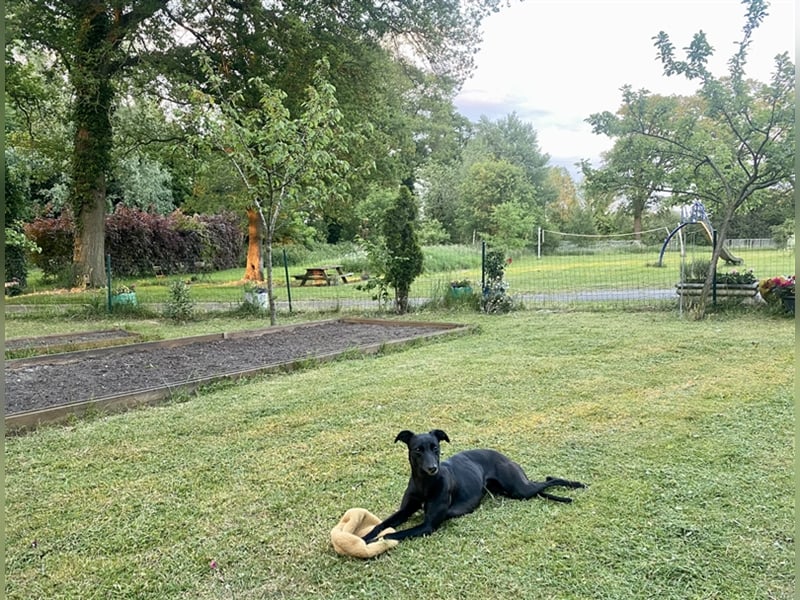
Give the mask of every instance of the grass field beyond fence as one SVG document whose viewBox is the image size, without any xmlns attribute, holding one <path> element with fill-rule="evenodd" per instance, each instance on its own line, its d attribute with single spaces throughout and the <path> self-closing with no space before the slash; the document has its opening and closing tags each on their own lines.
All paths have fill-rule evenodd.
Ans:
<svg viewBox="0 0 800 600">
<path fill-rule="evenodd" d="M 343 360 L 292 373 L 214 387 L 163 406 L 48 428 L 5 440 L 6 599 L 374 599 L 458 598 L 728 600 L 794 598 L 794 487 L 793 472 L 794 322 L 759 312 L 719 314 L 702 321 L 685 321 L 665 312 L 562 312 L 524 311 L 502 316 L 427 313 L 413 317 L 477 324 L 478 333 L 374 357 Z M 442 446 L 445 457 L 471 447 L 494 447 L 519 461 L 532 479 L 552 475 L 586 482 L 588 489 L 567 491 L 575 500 L 571 505 L 488 497 L 475 513 L 447 523 L 431 537 L 406 541 L 375 560 L 361 561 L 335 555 L 328 534 L 348 507 L 362 506 L 384 518 L 397 507 L 408 476 L 404 446 L 392 442 L 400 429 L 444 428 L 453 442 Z"/>
</svg>

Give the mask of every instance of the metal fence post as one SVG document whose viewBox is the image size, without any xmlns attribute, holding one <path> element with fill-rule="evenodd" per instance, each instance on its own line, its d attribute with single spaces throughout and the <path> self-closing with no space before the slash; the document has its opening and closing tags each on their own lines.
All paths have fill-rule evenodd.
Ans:
<svg viewBox="0 0 800 600">
<path fill-rule="evenodd" d="M 292 314 L 292 309 L 291 288 L 288 270 L 288 265 L 286 249 L 283 247 L 283 258 L 284 268 L 287 290 L 287 294 L 289 309 L 289 313 Z"/>
<path fill-rule="evenodd" d="M 717 303 L 717 267 L 716 263 L 711 265 L 713 270 L 712 287 L 712 305 L 716 307 Z M 712 229 L 712 256 L 717 247 L 717 233 L 716 229 Z"/>
<path fill-rule="evenodd" d="M 107 308 L 109 313 L 111 313 L 113 309 L 112 306 L 112 285 L 111 262 L 111 255 L 107 253 L 106 258 L 106 263 L 107 285 Z"/>
<path fill-rule="evenodd" d="M 486 290 L 486 267 L 485 263 L 486 255 L 486 242 L 482 240 L 481 251 L 482 249 L 481 258 L 481 293 L 484 294 Z"/>
</svg>

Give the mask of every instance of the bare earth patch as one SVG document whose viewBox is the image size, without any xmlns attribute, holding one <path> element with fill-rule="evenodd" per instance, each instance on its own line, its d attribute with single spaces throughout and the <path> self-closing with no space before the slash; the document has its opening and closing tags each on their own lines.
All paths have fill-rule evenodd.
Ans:
<svg viewBox="0 0 800 600">
<path fill-rule="evenodd" d="M 75 333 L 59 334 L 5 340 L 4 345 L 6 352 L 13 351 L 31 350 L 37 353 L 43 352 L 68 351 L 85 347 L 101 347 L 118 344 L 135 342 L 140 337 L 138 334 L 119 329 L 92 331 Z"/>
<path fill-rule="evenodd" d="M 141 344 L 16 360 L 5 362 L 6 415 L 48 408 L 164 386 L 173 386 L 192 380 L 333 354 L 383 343 L 429 335 L 443 330 L 441 324 L 401 323 L 348 320 L 334 320 L 267 330 L 257 335 L 194 342 L 185 345 Z"/>
</svg>

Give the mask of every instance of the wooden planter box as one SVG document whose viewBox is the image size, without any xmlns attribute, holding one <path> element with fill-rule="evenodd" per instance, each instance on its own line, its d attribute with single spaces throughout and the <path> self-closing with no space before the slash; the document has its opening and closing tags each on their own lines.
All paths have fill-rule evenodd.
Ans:
<svg viewBox="0 0 800 600">
<path fill-rule="evenodd" d="M 747 299 L 754 298 L 758 292 L 758 283 L 750 284 L 716 284 L 716 295 L 717 299 L 735 298 Z M 675 285 L 678 296 L 692 298 L 699 297 L 705 284 L 701 283 L 679 283 Z M 709 294 L 709 298 L 713 298 L 713 288 Z"/>
</svg>

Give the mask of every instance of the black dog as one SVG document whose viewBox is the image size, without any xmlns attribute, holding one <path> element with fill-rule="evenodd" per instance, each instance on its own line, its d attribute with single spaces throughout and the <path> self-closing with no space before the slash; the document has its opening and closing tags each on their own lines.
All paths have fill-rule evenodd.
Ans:
<svg viewBox="0 0 800 600">
<path fill-rule="evenodd" d="M 543 490 L 555 486 L 578 488 L 586 487 L 583 483 L 547 477 L 545 482 L 531 482 L 520 466 L 501 453 L 488 449 L 479 449 L 460 452 L 440 464 L 440 441 L 450 441 L 446 433 L 437 429 L 428 433 L 416 434 L 408 430 L 400 431 L 394 442 L 401 441 L 408 446 L 411 477 L 398 511 L 378 525 L 363 538 L 367 542 L 374 540 L 384 529 L 405 523 L 417 510 L 424 507 L 424 521 L 417 526 L 385 535 L 386 539 L 402 540 L 407 538 L 432 534 L 446 519 L 468 514 L 477 508 L 486 491 L 516 499 L 528 499 L 537 496 L 560 502 L 571 502 L 571 499 L 552 495 Z"/>
</svg>

